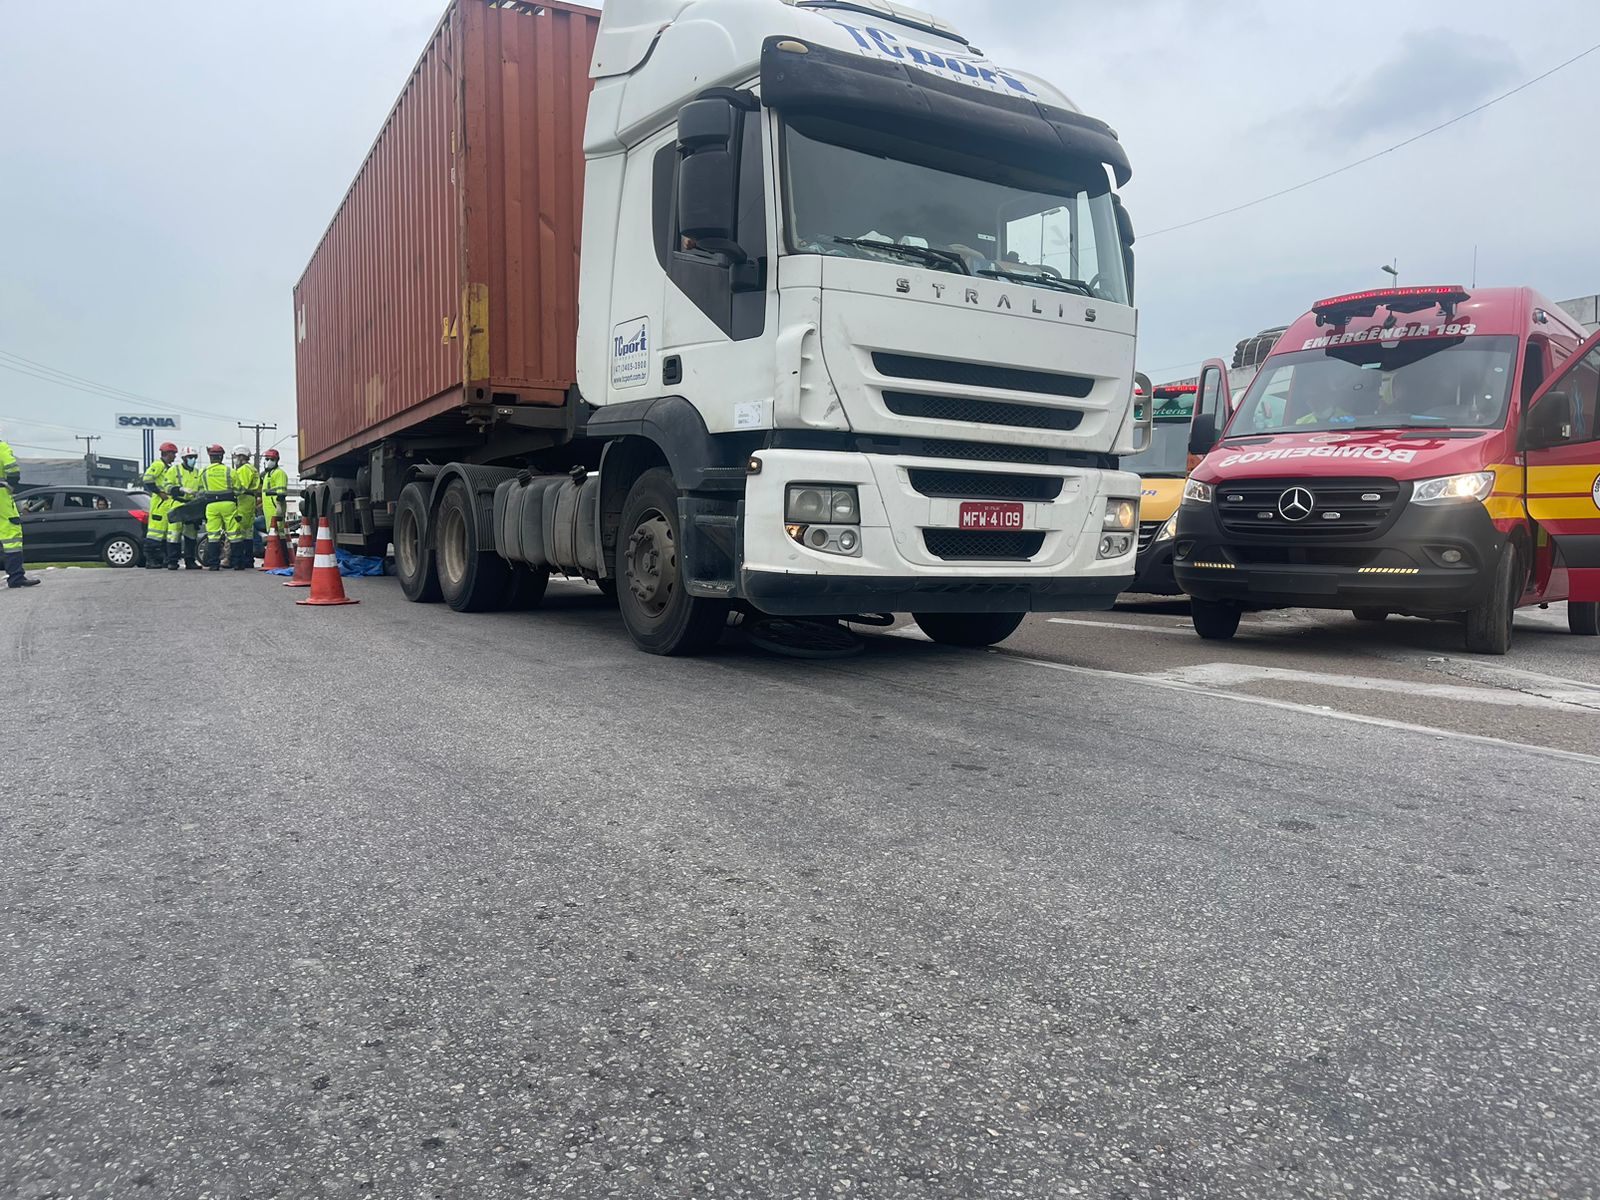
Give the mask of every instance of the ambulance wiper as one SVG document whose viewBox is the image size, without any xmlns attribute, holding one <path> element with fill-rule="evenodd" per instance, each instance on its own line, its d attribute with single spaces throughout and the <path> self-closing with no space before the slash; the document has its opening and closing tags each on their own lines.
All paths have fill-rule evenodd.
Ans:
<svg viewBox="0 0 1600 1200">
<path fill-rule="evenodd" d="M 960 274 L 971 275 L 965 260 L 958 252 L 863 238 L 835 237 L 831 240 L 837 244 L 853 246 L 914 259 L 936 269 L 947 269 Z"/>
<path fill-rule="evenodd" d="M 977 272 L 978 275 L 992 278 L 1048 287 L 1078 295 L 1094 298 L 1094 293 L 1087 283 L 1080 280 L 1061 278 L 1043 273 L 1025 273 L 985 269 Z"/>
</svg>

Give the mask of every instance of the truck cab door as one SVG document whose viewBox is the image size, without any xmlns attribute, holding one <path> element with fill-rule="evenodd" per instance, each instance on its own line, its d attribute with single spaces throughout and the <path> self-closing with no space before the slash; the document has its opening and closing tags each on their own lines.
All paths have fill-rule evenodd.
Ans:
<svg viewBox="0 0 1600 1200">
<path fill-rule="evenodd" d="M 1538 524 L 1540 541 L 1553 543 L 1556 569 L 1568 571 L 1568 599 L 1579 602 L 1600 602 L 1600 336 L 1591 337 L 1565 366 L 1538 391 L 1524 412 L 1520 444 L 1525 451 L 1528 515 Z"/>
<path fill-rule="evenodd" d="M 1231 415 L 1231 392 L 1227 366 L 1221 359 L 1212 359 L 1201 365 L 1194 410 L 1191 420 L 1188 469 L 1191 473 L 1202 459 L 1219 441 Z"/>
</svg>

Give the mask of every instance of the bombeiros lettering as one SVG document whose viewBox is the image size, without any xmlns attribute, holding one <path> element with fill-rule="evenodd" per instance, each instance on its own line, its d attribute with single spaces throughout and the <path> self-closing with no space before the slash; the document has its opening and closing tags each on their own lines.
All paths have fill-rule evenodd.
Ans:
<svg viewBox="0 0 1600 1200">
<path fill-rule="evenodd" d="M 1318 445 L 1245 452 L 1227 457 L 1220 465 L 1224 468 L 1232 466 L 1283 460 L 1311 459 L 1355 459 L 1367 461 L 1384 461 L 1403 464 L 1413 462 L 1419 452 L 1411 449 L 1397 449 L 1381 446 L 1343 445 Z"/>
</svg>

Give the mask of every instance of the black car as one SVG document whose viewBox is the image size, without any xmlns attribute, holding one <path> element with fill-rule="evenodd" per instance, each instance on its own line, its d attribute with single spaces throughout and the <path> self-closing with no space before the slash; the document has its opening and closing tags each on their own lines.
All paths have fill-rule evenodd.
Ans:
<svg viewBox="0 0 1600 1200">
<path fill-rule="evenodd" d="M 100 487 L 48 485 L 22 488 L 15 497 L 20 516 L 26 559 L 32 563 L 78 562 L 102 562 L 117 569 L 140 566 L 151 500 L 149 494 Z"/>
</svg>

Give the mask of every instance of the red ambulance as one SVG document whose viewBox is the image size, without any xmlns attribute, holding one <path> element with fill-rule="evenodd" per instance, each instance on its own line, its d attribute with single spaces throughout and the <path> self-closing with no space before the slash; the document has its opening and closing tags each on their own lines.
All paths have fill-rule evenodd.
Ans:
<svg viewBox="0 0 1600 1200">
<path fill-rule="evenodd" d="M 1456 286 L 1391 288 L 1322 300 L 1283 335 L 1236 407 L 1231 405 L 1227 366 L 1217 359 L 1202 368 L 1189 449 L 1204 457 L 1187 483 L 1173 541 L 1176 582 L 1193 598 L 1194 627 L 1203 639 L 1232 638 L 1244 611 L 1286 607 L 1345 609 L 1374 622 L 1394 613 L 1464 619 L 1469 650 L 1500 655 L 1509 649 L 1515 608 L 1567 601 L 1571 630 L 1591 637 L 1600 630 L 1600 337 L 1590 337 L 1558 306 L 1528 288 L 1465 289 Z"/>
</svg>

